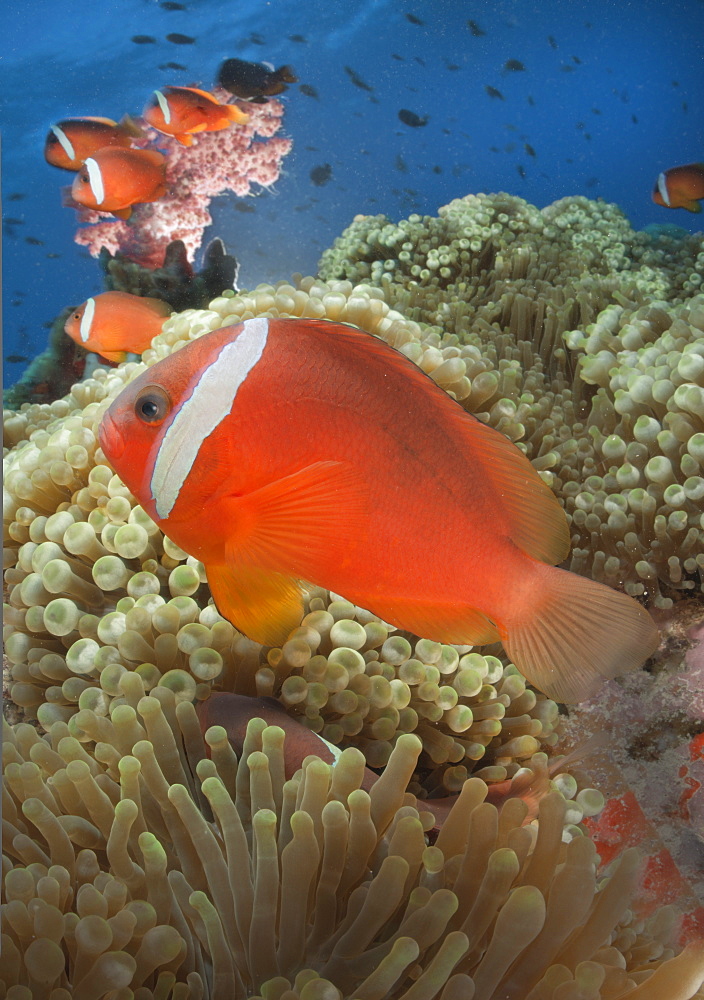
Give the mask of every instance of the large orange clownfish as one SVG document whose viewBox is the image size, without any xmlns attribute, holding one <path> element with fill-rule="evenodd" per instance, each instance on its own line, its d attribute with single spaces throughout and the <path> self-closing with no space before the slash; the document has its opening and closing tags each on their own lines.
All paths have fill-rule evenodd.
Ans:
<svg viewBox="0 0 704 1000">
<path fill-rule="evenodd" d="M 99 150 L 86 160 L 74 178 L 71 194 L 74 201 L 86 207 L 109 213 L 123 219 L 129 219 L 134 204 L 156 201 L 166 193 L 167 187 L 165 175 L 166 165 L 165 157 L 157 151 L 108 147 Z"/>
<path fill-rule="evenodd" d="M 249 116 L 234 105 L 220 103 L 215 96 L 205 91 L 191 87 L 167 86 L 155 92 L 143 110 L 143 120 L 158 131 L 174 137 L 182 144 L 188 146 L 193 144 L 193 133 L 219 131 L 227 128 L 234 124 L 243 124 L 249 120 Z"/>
<path fill-rule="evenodd" d="M 655 203 L 668 208 L 683 208 L 693 213 L 699 213 L 703 210 L 699 200 L 704 199 L 704 163 L 694 163 L 671 168 L 659 174 L 652 195 L 652 199 Z"/>
<path fill-rule="evenodd" d="M 99 439 L 105 455 L 134 495 L 174 542 L 203 562 L 217 609 L 248 636 L 266 645 L 281 645 L 304 614 L 299 579 L 326 587 L 402 629 L 445 643 L 485 644 L 500 640 L 514 663 L 534 684 L 559 701 L 575 702 L 593 695 L 603 680 L 640 665 L 658 646 L 658 633 L 648 613 L 629 596 L 552 566 L 569 554 L 569 530 L 563 509 L 524 455 L 504 436 L 470 416 L 411 361 L 371 334 L 325 320 L 256 318 L 206 334 L 145 371 L 117 397 L 102 420 Z"/>
<path fill-rule="evenodd" d="M 92 297 L 72 312 L 65 324 L 65 332 L 77 343 L 86 349 L 116 363 L 126 360 L 128 354 L 142 354 L 150 345 L 153 338 L 160 333 L 165 318 L 171 314 L 171 307 L 161 299 L 142 297 L 118 291 L 109 291 Z"/>
</svg>

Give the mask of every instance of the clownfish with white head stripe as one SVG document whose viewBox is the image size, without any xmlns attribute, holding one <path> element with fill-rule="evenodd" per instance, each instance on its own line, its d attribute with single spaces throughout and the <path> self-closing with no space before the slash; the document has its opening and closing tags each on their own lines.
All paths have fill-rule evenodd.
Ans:
<svg viewBox="0 0 704 1000">
<path fill-rule="evenodd" d="M 75 171 L 79 170 L 83 162 L 98 150 L 108 146 L 130 148 L 133 139 L 143 137 L 144 133 L 129 116 L 124 116 L 120 123 L 108 118 L 86 116 L 61 120 L 51 127 L 45 142 L 44 157 L 49 164 L 66 170 Z"/>
<path fill-rule="evenodd" d="M 671 168 L 659 174 L 652 193 L 652 199 L 656 204 L 673 209 L 683 208 L 692 213 L 699 213 L 703 210 L 700 203 L 704 196 L 704 163 L 693 163 Z"/>
<path fill-rule="evenodd" d="M 109 291 L 90 298 L 71 313 L 64 326 L 65 332 L 77 343 L 88 351 L 97 353 L 108 360 L 117 363 L 124 361 L 129 354 L 142 354 L 151 344 L 152 339 L 161 332 L 165 318 L 171 314 L 171 307 L 161 299 L 142 297 L 118 291 Z"/>
<path fill-rule="evenodd" d="M 108 460 L 145 509 L 175 543 L 203 562 L 217 609 L 247 636 L 266 645 L 281 645 L 304 614 L 300 580 L 326 587 L 402 629 L 445 643 L 485 644 L 500 640 L 514 663 L 535 685 L 559 701 L 575 702 L 590 697 L 605 679 L 640 665 L 658 646 L 658 633 L 648 613 L 629 596 L 552 566 L 567 557 L 570 536 L 564 511 L 523 454 L 505 437 L 468 414 L 411 361 L 379 339 L 348 326 L 318 320 L 255 318 L 205 334 L 148 369 L 123 390 L 104 415 L 99 440 Z"/>
<path fill-rule="evenodd" d="M 97 151 L 83 163 L 73 182 L 70 195 L 74 201 L 85 207 L 112 214 L 122 219 L 128 219 L 132 213 L 132 205 L 156 201 L 167 192 L 165 156 L 156 151 L 107 147 Z"/>
<path fill-rule="evenodd" d="M 218 131 L 228 128 L 234 124 L 245 124 L 250 116 L 232 104 L 221 104 L 214 95 L 194 87 L 167 86 L 155 92 L 143 111 L 143 120 L 156 130 L 174 137 L 181 145 L 190 146 L 193 142 L 193 133 Z"/>
</svg>

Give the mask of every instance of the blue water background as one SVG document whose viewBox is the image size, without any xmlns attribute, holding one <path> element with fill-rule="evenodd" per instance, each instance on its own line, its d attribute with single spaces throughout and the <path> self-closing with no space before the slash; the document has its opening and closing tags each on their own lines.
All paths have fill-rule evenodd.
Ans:
<svg viewBox="0 0 704 1000">
<path fill-rule="evenodd" d="M 187 10 L 167 11 L 155 0 L 84 3 L 77 0 L 5 0 L 0 17 L 0 124 L 2 128 L 3 217 L 20 221 L 3 226 L 4 356 L 39 354 L 46 344 L 48 325 L 60 310 L 103 290 L 98 264 L 73 242 L 75 212 L 61 205 L 60 190 L 72 177 L 45 164 L 42 149 L 49 125 L 63 117 L 89 114 L 120 118 L 126 111 L 138 115 L 152 90 L 167 83 L 211 85 L 220 62 L 230 56 L 293 66 L 301 82 L 317 89 L 318 99 L 288 88 L 283 132 L 295 141 L 276 187 L 248 200 L 255 212 L 236 211 L 234 194 L 213 202 L 214 225 L 205 238 L 219 234 L 241 262 L 240 286 L 287 278 L 294 272 L 315 273 L 319 254 L 358 213 L 384 213 L 396 220 L 413 212 L 435 214 L 440 205 L 471 192 L 504 190 L 542 206 L 567 195 L 581 194 L 617 202 L 637 229 L 654 222 L 674 223 L 692 232 L 702 229 L 702 216 L 660 208 L 651 202 L 652 185 L 660 169 L 704 159 L 704 7 L 702 0 L 615 2 L 567 0 L 544 2 L 463 3 L 446 0 L 271 0 L 187 0 Z M 397 118 L 402 107 L 429 119 L 425 127 L 411 128 Z M 312 184 L 310 170 L 326 163 L 333 169 L 325 186 Z M 13 383 L 26 365 L 4 361 L 4 383 Z M 195 37 L 194 45 L 172 44 L 164 36 L 175 32 Z M 524 62 L 525 72 L 501 72 L 508 59 Z M 171 60 L 188 66 L 184 71 L 161 71 L 158 66 Z M 356 87 L 344 67 L 349 66 L 372 90 Z M 152 35 L 155 44 L 134 44 L 133 35 Z M 476 21 L 486 35 L 473 37 L 467 19 Z M 504 100 L 487 96 L 486 84 L 501 90 Z"/>
</svg>

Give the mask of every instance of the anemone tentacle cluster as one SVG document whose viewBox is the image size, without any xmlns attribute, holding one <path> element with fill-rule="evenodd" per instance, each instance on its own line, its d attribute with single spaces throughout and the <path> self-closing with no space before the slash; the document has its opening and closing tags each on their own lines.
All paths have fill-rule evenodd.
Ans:
<svg viewBox="0 0 704 1000">
<path fill-rule="evenodd" d="M 368 794 L 360 788 L 365 761 L 358 749 L 346 748 L 334 768 L 310 756 L 292 779 L 284 781 L 283 730 L 252 719 L 239 761 L 220 727 L 210 727 L 203 739 L 193 705 L 159 684 L 148 695 L 139 674 L 130 673 L 125 701 L 108 719 L 88 710 L 95 746 L 92 754 L 57 720 L 44 739 L 28 724 L 7 728 L 4 748 L 6 841 L 2 983 L 7 1000 L 119 997 L 131 1000 L 237 1000 L 248 996 L 264 1000 L 470 998 L 516 1000 L 578 996 L 690 1000 L 704 973 L 704 945 L 690 945 L 676 958 L 665 947 L 674 922 L 669 911 L 648 922 L 636 921 L 627 908 L 637 875 L 637 852 L 629 851 L 604 883 L 595 881 L 595 847 L 580 835 L 565 845 L 562 835 L 567 802 L 557 789 L 541 800 L 537 831 L 521 825 L 528 807 L 516 798 L 500 812 L 485 800 L 486 786 L 478 778 L 468 781 L 433 847 L 424 836 L 428 816 L 404 790 L 416 764 L 421 742 L 408 733 L 398 740 L 383 775 Z"/>
</svg>

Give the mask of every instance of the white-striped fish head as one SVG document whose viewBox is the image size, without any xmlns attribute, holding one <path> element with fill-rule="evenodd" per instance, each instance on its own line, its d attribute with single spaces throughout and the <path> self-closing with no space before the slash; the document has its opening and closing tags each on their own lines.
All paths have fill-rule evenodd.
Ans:
<svg viewBox="0 0 704 1000">
<path fill-rule="evenodd" d="M 72 312 L 65 323 L 64 330 L 72 339 L 83 346 L 87 346 L 91 336 L 95 316 L 96 304 L 95 299 L 91 297 L 82 305 Z"/>
<path fill-rule="evenodd" d="M 105 187 L 102 172 L 98 162 L 94 157 L 89 157 L 84 162 L 74 178 L 71 194 L 75 201 L 85 206 L 99 209 L 105 200 Z"/>
<path fill-rule="evenodd" d="M 241 426 L 258 418 L 249 382 L 255 375 L 267 348 L 269 320 L 256 317 L 236 326 L 224 327 L 191 342 L 145 371 L 118 396 L 104 416 L 100 430 L 101 447 L 111 464 L 148 513 L 158 522 L 166 522 L 165 529 L 176 542 L 173 523 L 200 520 L 201 529 L 207 526 L 209 500 L 235 482 L 247 448 L 247 435 Z"/>
</svg>

